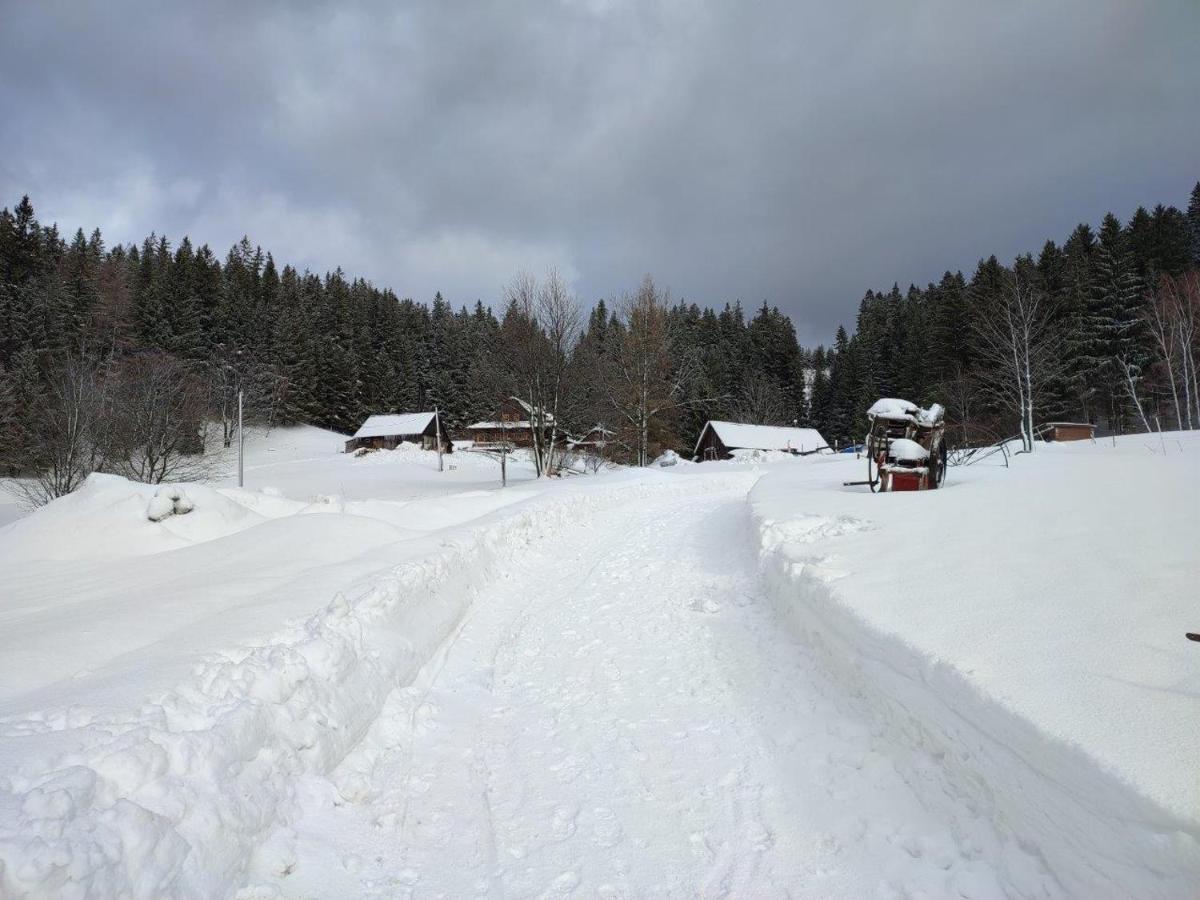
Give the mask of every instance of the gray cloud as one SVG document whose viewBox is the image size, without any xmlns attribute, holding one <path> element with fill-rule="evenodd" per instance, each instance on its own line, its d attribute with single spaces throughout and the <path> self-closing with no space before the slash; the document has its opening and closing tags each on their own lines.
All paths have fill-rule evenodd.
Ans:
<svg viewBox="0 0 1200 900">
<path fill-rule="evenodd" d="M 1200 10 L 1192 0 L 1139 4 L 1121 0 L 1038 2 L 695 3 L 688 0 L 454 3 L 83 4 L 6 0 L 0 30 L 0 203 L 30 192 L 42 218 L 68 226 L 100 224 L 109 240 L 137 240 L 152 229 L 225 248 L 244 233 L 285 260 L 322 271 L 337 265 L 419 299 L 439 289 L 455 302 L 494 301 L 512 271 L 558 265 L 588 301 L 622 292 L 649 270 L 678 296 L 706 304 L 770 301 L 791 313 L 806 344 L 827 339 L 868 287 L 936 279 L 946 267 L 970 269 L 983 254 L 1013 255 L 1112 210 L 1125 217 L 1139 204 L 1182 202 L 1200 173 Z"/>
</svg>

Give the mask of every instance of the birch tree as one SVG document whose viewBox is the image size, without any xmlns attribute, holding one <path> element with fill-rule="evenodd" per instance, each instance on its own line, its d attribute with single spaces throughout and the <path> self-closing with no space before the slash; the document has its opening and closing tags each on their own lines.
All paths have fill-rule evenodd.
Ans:
<svg viewBox="0 0 1200 900">
<path fill-rule="evenodd" d="M 557 459 L 564 418 L 569 416 L 577 392 L 570 361 L 580 335 L 581 317 L 577 300 L 557 270 L 551 269 L 543 283 L 524 272 L 517 274 L 505 289 L 507 308 L 501 327 L 501 339 L 505 352 L 509 391 L 528 406 L 531 449 L 537 477 L 557 471 Z"/>
<path fill-rule="evenodd" d="M 1019 260 L 1014 269 L 1004 271 L 1004 289 L 996 299 L 993 307 L 977 316 L 973 324 L 973 335 L 976 352 L 985 365 L 981 367 L 980 374 L 983 385 L 993 398 L 1018 414 L 1023 451 L 1033 451 L 1035 409 L 1043 389 L 1058 366 L 1059 339 L 1050 327 L 1051 305 L 1046 295 L 1037 287 L 1025 261 Z"/>
<path fill-rule="evenodd" d="M 1170 387 L 1177 427 L 1190 429 L 1200 424 L 1200 393 L 1198 389 L 1196 367 L 1196 346 L 1200 331 L 1200 273 L 1190 272 L 1175 278 L 1164 276 L 1155 291 L 1149 295 L 1143 314 L 1146 326 Z"/>
</svg>

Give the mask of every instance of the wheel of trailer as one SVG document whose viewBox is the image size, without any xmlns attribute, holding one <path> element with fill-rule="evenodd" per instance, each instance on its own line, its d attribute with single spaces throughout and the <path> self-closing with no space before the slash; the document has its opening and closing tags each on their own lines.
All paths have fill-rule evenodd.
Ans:
<svg viewBox="0 0 1200 900">
<path fill-rule="evenodd" d="M 928 463 L 929 467 L 930 489 L 940 488 L 944 483 L 948 466 L 946 445 L 943 441 L 938 446 Z"/>
</svg>

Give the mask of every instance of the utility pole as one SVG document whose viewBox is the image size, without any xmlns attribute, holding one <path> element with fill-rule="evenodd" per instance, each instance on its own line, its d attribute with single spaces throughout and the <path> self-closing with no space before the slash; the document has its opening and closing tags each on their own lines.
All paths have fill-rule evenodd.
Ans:
<svg viewBox="0 0 1200 900">
<path fill-rule="evenodd" d="M 438 472 L 444 472 L 443 464 L 442 439 L 440 425 L 440 413 L 435 405 L 435 418 L 438 464 Z"/>
<path fill-rule="evenodd" d="M 238 440 L 239 444 L 238 457 L 238 487 L 244 487 L 244 441 L 243 418 L 243 391 L 239 388 L 238 395 Z"/>
</svg>

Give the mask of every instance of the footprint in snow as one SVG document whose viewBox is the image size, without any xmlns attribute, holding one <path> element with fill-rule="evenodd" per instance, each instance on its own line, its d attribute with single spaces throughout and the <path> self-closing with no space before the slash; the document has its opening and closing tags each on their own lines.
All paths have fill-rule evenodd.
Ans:
<svg viewBox="0 0 1200 900">
<path fill-rule="evenodd" d="M 593 828 L 593 835 L 597 846 L 606 848 L 616 846 L 623 839 L 623 829 L 612 810 L 606 807 L 598 807 L 593 810 L 594 823 Z"/>
</svg>

